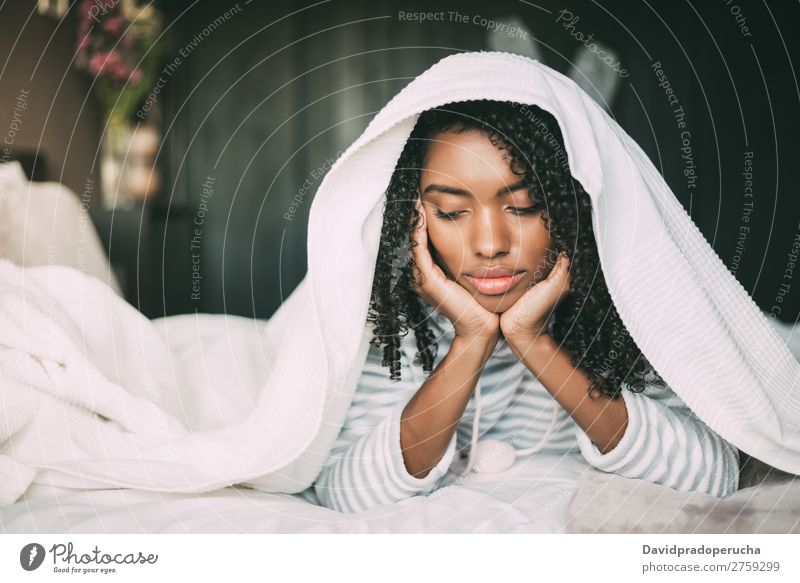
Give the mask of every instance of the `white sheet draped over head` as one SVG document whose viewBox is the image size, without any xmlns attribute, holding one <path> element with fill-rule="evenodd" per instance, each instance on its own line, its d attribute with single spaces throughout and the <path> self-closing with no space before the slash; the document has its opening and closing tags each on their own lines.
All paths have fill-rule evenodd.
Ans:
<svg viewBox="0 0 800 583">
<path fill-rule="evenodd" d="M 385 192 L 402 149 L 421 111 L 455 101 L 490 99 L 537 105 L 552 114 L 560 125 L 571 170 L 592 199 L 594 228 L 600 260 L 611 297 L 632 338 L 665 381 L 696 414 L 723 438 L 748 454 L 787 472 L 800 473 L 800 365 L 761 311 L 707 243 L 646 155 L 604 110 L 568 78 L 535 61 L 506 53 L 481 52 L 454 54 L 433 65 L 392 99 L 332 167 L 320 186 L 310 210 L 307 275 L 270 320 L 257 326 L 265 376 L 246 415 L 215 418 L 217 427 L 200 429 L 178 404 L 181 396 L 148 393 L 114 379 L 101 386 L 114 396 L 101 401 L 86 388 L 81 389 L 82 405 L 118 422 L 126 431 L 90 416 L 83 418 L 83 439 L 73 454 L 63 447 L 57 459 L 33 447 L 23 448 L 24 457 L 7 448 L 0 458 L 0 480 L 23 488 L 34 479 L 67 485 L 110 485 L 179 492 L 200 492 L 239 482 L 268 491 L 298 492 L 313 483 L 342 425 L 362 369 L 371 336 L 366 320 L 380 235 Z M 170 352 L 163 328 L 158 329 L 129 307 L 109 298 L 102 300 L 113 316 L 93 325 L 136 331 L 155 351 Z M 36 354 L 36 341 L 16 316 L 18 327 L 0 325 L 0 344 Z M 0 303 L 3 321 L 16 320 L 4 303 L 17 270 L 5 264 Z M 87 355 L 61 348 L 37 358 L 75 362 Z M 19 420 L 12 426 L 6 414 L 6 427 L 0 426 L 0 439 L 24 441 Z M 65 270 L 57 276 L 69 281 L 82 279 L 79 273 Z M 156 391 L 191 391 L 165 382 Z M 70 396 L 39 388 L 65 401 Z M 218 387 L 216 399 L 225 399 L 225 387 Z M 45 366 L 50 374 L 59 374 L 59 366 Z M 87 436 L 106 445 L 90 447 Z M 5 500 L 12 495 L 14 486 L 5 486 Z M 98 282 L 91 293 L 107 293 Z M 99 347 L 88 357 L 97 363 Z M 4 387 L 9 386 L 9 375 L 3 370 Z M 116 362 L 125 360 L 117 348 Z M 79 441 L 75 428 L 69 438 Z"/>
</svg>

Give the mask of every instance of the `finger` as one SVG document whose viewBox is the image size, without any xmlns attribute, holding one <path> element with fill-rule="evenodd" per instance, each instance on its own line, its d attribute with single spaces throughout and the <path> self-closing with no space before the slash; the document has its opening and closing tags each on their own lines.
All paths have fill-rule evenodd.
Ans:
<svg viewBox="0 0 800 583">
<path fill-rule="evenodd" d="M 412 292 L 420 294 L 420 290 L 422 282 L 421 275 L 419 269 L 415 265 L 411 265 L 409 286 Z"/>
<path fill-rule="evenodd" d="M 571 275 L 569 269 L 570 260 L 566 253 L 562 252 L 562 255 L 559 259 L 558 266 L 558 272 L 555 277 L 556 282 L 559 287 L 559 296 L 566 295 L 571 290 Z"/>
<path fill-rule="evenodd" d="M 563 252 L 561 252 L 557 261 L 556 262 L 547 279 L 558 279 L 562 278 L 567 271 L 569 264 L 569 257 Z"/>
<path fill-rule="evenodd" d="M 570 281 L 568 268 L 569 264 L 569 257 L 562 251 L 559 255 L 558 259 L 546 278 L 535 287 L 539 287 L 541 293 L 553 293 L 559 296 L 565 295 L 569 288 Z"/>
<path fill-rule="evenodd" d="M 543 284 L 547 284 L 543 287 L 550 287 L 553 281 L 557 279 L 563 263 L 562 259 L 563 255 L 559 254 L 558 258 L 552 265 L 547 273 L 548 274 L 538 281 L 534 282 L 534 286 Z M 548 266 L 550 260 L 549 256 L 545 261 Z"/>
<path fill-rule="evenodd" d="M 411 287 L 414 292 L 422 297 L 421 289 L 425 281 L 421 267 L 424 265 L 424 256 L 420 253 L 420 249 L 427 249 L 427 239 L 425 235 L 425 227 L 423 210 L 419 199 L 417 199 L 414 206 L 419 214 L 416 217 L 413 225 L 411 237 L 415 244 L 411 246 L 411 253 L 414 260 L 411 267 Z"/>
<path fill-rule="evenodd" d="M 410 287 L 412 292 L 413 292 L 429 304 L 434 305 L 431 294 L 429 292 L 431 278 L 424 276 L 421 270 L 417 267 L 413 265 L 411 272 L 411 278 Z"/>
<path fill-rule="evenodd" d="M 416 200 L 414 206 L 414 207 L 417 212 L 417 216 L 414 218 L 412 228 L 412 239 L 419 244 L 422 229 L 424 229 L 424 216 L 421 209 L 419 200 Z"/>
<path fill-rule="evenodd" d="M 425 212 L 421 202 L 417 201 L 416 205 L 420 214 L 420 218 L 417 223 L 414 229 L 414 239 L 418 245 L 412 247 L 412 253 L 416 264 L 423 273 L 428 273 L 433 267 L 433 260 L 428 249 L 427 228 Z"/>
</svg>

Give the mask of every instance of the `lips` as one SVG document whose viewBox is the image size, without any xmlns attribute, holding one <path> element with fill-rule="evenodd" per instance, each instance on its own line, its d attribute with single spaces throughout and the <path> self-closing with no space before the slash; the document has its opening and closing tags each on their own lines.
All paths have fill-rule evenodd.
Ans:
<svg viewBox="0 0 800 583">
<path fill-rule="evenodd" d="M 488 295 L 497 295 L 505 293 L 516 285 L 523 278 L 525 271 L 516 271 L 507 268 L 497 267 L 492 268 L 480 268 L 465 276 L 474 286 L 479 292 Z"/>
</svg>

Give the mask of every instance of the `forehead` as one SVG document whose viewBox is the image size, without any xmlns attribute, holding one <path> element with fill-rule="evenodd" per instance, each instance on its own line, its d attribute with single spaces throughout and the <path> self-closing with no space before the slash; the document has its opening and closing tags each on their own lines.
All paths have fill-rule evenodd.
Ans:
<svg viewBox="0 0 800 583">
<path fill-rule="evenodd" d="M 450 131 L 437 134 L 427 143 L 427 150 L 422 170 L 422 180 L 440 180 L 447 177 L 464 181 L 484 181 L 488 180 L 499 181 L 515 180 L 520 178 L 512 172 L 510 156 L 506 150 L 493 144 L 487 134 L 476 130 L 469 130 L 457 133 Z"/>
</svg>

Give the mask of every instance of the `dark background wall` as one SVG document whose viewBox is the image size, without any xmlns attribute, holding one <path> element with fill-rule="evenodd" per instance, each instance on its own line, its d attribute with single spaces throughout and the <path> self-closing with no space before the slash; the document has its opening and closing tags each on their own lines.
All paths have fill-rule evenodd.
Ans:
<svg viewBox="0 0 800 583">
<path fill-rule="evenodd" d="M 82 192 L 88 177 L 94 176 L 93 159 L 99 146 L 99 140 L 102 124 L 97 114 L 94 101 L 88 93 L 89 82 L 70 65 L 75 44 L 74 28 L 69 21 L 61 22 L 40 16 L 35 11 L 36 1 L 22 0 L 0 6 L 0 117 L 0 148 L 5 147 L 17 97 L 28 92 L 27 108 L 21 112 L 19 129 L 11 139 L 11 149 L 19 153 L 40 153 L 42 178 L 60 181 L 76 192 Z"/>
<path fill-rule="evenodd" d="M 268 318 L 306 273 L 306 220 L 313 195 L 331 161 L 362 131 L 374 114 L 409 81 L 439 59 L 454 52 L 487 49 L 487 30 L 471 21 L 476 14 L 491 20 L 514 14 L 523 20 L 539 43 L 546 64 L 567 74 L 579 42 L 555 19 L 564 7 L 580 18 L 574 28 L 614 48 L 630 75 L 623 80 L 611 113 L 649 155 L 715 250 L 764 310 L 779 308 L 782 320 L 796 321 L 800 307 L 800 273 L 785 279 L 792 243 L 800 233 L 800 202 L 796 193 L 800 91 L 792 62 L 798 62 L 798 42 L 793 32 L 800 21 L 798 4 L 787 2 L 726 1 L 653 3 L 641 0 L 553 2 L 491 1 L 408 2 L 404 1 L 254 2 L 200 2 L 162 2 L 171 23 L 174 55 L 185 54 L 159 97 L 165 142 L 159 161 L 165 177 L 164 193 L 141 210 L 114 218 L 122 227 L 111 237 L 110 216 L 95 212 L 99 227 L 133 274 L 128 282 L 129 299 L 150 317 L 184 312 L 223 312 Z M 681 132 L 652 64 L 658 60 L 686 114 L 695 179 L 687 177 Z M 467 24 L 449 19 L 421 24 L 401 21 L 398 12 L 455 11 L 467 17 Z M 745 198 L 744 159 L 752 151 L 753 198 Z M 7 86 L 4 73 L 0 95 L 4 108 L 19 81 Z M 300 190 L 302 199 L 291 221 L 283 218 Z M 780 283 L 790 283 L 783 302 L 778 302 Z M 53 147 L 54 164 L 63 165 L 63 152 Z M 0 39 L 8 24 L 1 20 Z"/>
</svg>

